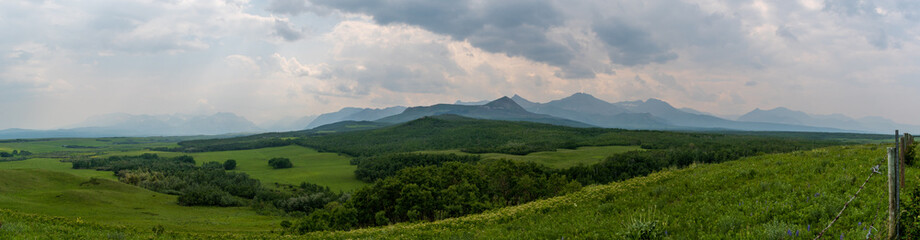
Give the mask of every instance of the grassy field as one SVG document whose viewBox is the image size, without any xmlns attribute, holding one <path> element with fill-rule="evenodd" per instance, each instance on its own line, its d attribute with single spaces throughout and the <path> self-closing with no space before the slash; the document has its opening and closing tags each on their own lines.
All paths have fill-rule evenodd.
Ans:
<svg viewBox="0 0 920 240">
<path fill-rule="evenodd" d="M 884 147 L 866 145 L 862 146 L 834 147 L 811 151 L 759 156 L 720 164 L 698 165 L 679 170 L 669 170 L 642 177 L 605 185 L 588 187 L 577 193 L 470 216 L 429 223 L 404 224 L 346 232 L 316 233 L 309 236 L 319 238 L 373 238 L 382 239 L 427 238 L 505 238 L 512 239 L 583 238 L 594 239 L 627 238 L 639 232 L 654 233 L 665 239 L 770 239 L 791 238 L 811 239 L 827 225 L 868 176 L 873 175 L 866 186 L 833 227 L 824 235 L 829 238 L 864 239 L 870 228 L 884 229 L 887 190 L 885 176 L 881 174 L 873 174 L 870 168 L 885 158 Z M 915 168 L 909 168 L 907 179 L 915 183 L 920 180 Z M 883 165 L 880 172 L 888 171 Z"/>
<path fill-rule="evenodd" d="M 555 151 L 550 151 L 536 152 L 525 155 L 517 155 L 497 153 L 490 153 L 478 154 L 484 159 L 506 159 L 543 164 L 553 168 L 567 168 L 581 164 L 588 165 L 603 161 L 606 157 L 622 152 L 643 150 L 638 146 L 592 146 L 588 147 L 580 147 L 576 149 L 559 149 Z M 441 151 L 419 151 L 423 153 L 444 153 L 467 154 L 459 150 L 445 150 Z"/>
<path fill-rule="evenodd" d="M 145 147 L 152 147 L 176 143 L 145 143 L 128 147 L 117 144 L 110 140 L 99 141 L 95 139 L 60 139 L 54 140 L 26 142 L 0 143 L 1 148 L 26 150 L 38 153 L 61 151 L 76 153 L 91 151 L 99 157 L 103 157 L 123 155 L 139 155 L 145 153 L 155 153 L 162 156 L 192 155 L 199 165 L 209 161 L 223 162 L 228 159 L 233 159 L 237 161 L 237 171 L 244 172 L 268 185 L 273 183 L 298 184 L 302 182 L 308 182 L 330 187 L 333 191 L 347 191 L 354 190 L 367 184 L 358 180 L 354 176 L 355 166 L 349 164 L 350 158 L 333 153 L 320 153 L 312 149 L 293 145 L 289 146 L 247 150 L 194 153 L 182 153 L 141 150 Z M 70 173 L 79 176 L 115 179 L 111 172 L 71 169 L 71 163 L 61 163 L 60 159 L 42 158 L 33 158 L 21 161 L 0 162 L 0 169 L 45 169 Z M 267 164 L 268 158 L 283 157 L 291 159 L 294 168 L 274 170 Z M 64 145 L 94 146 L 100 148 L 65 148 Z"/>
<path fill-rule="evenodd" d="M 293 145 L 289 146 L 248 150 L 197 153 L 189 154 L 194 157 L 199 164 L 210 161 L 222 162 L 228 159 L 233 159 L 237 161 L 237 171 L 244 172 L 266 184 L 276 183 L 298 184 L 302 182 L 307 182 L 329 187 L 334 191 L 347 191 L 354 190 L 367 184 L 358 180 L 354 175 L 356 166 L 350 164 L 350 157 L 342 156 L 335 153 L 320 153 L 312 149 L 299 146 Z M 293 164 L 293 168 L 283 169 L 273 169 L 267 164 L 268 160 L 275 157 L 282 157 L 289 158 Z"/>
<path fill-rule="evenodd" d="M 19 169 L 38 169 L 55 171 L 67 173 L 86 178 L 94 177 L 112 180 L 117 180 L 113 173 L 108 171 L 100 171 L 85 169 L 72 169 L 72 164 L 68 162 L 60 162 L 60 159 L 42 158 L 32 158 L 20 161 L 0 162 L 0 170 Z"/>
<path fill-rule="evenodd" d="M 884 229 L 887 190 L 883 174 L 873 174 L 870 168 L 885 159 L 884 146 L 865 145 L 824 148 L 810 151 L 758 156 L 720 164 L 696 165 L 683 169 L 670 169 L 647 176 L 604 185 L 590 186 L 576 193 L 473 215 L 433 222 L 401 224 L 343 232 L 322 232 L 309 234 L 302 237 L 321 239 L 467 239 L 471 238 L 534 239 L 584 238 L 589 239 L 627 239 L 639 233 L 653 233 L 664 239 L 810 239 L 823 229 L 870 174 L 870 181 L 837 222 L 825 235 L 829 239 L 863 239 L 871 228 Z M 35 223 L 73 230 L 73 234 L 53 232 L 51 236 L 70 237 L 85 231 L 88 235 L 119 231 L 112 226 L 73 225 L 72 220 L 66 224 L 51 224 L 51 220 Z M 0 217 L 6 218 L 5 224 L 24 225 L 22 214 L 0 212 Z M 920 180 L 915 168 L 909 168 L 907 179 L 915 183 Z M 47 231 L 35 228 L 23 232 L 24 236 L 37 236 Z M 240 238 L 287 238 L 274 235 L 247 235 Z M 129 239 L 142 238 L 150 233 L 140 233 L 125 236 Z M 214 235 L 201 235 L 193 238 L 224 238 Z M 883 235 L 873 229 L 871 237 L 876 238 Z M 0 228 L 0 237 L 4 236 L 4 228 Z M 883 164 L 880 172 L 888 171 Z"/>
<path fill-rule="evenodd" d="M 277 217 L 262 216 L 247 208 L 187 207 L 176 205 L 176 196 L 157 193 L 133 186 L 113 181 L 98 179 L 92 182 L 90 178 L 77 176 L 57 171 L 16 169 L 18 170 L 0 170 L 0 208 L 21 212 L 69 218 L 73 221 L 83 221 L 108 225 L 121 226 L 143 229 L 150 229 L 154 226 L 160 225 L 171 231 L 194 232 L 264 232 L 272 230 L 282 220 Z M 0 219 L 4 223 L 3 229 L 9 228 L 10 220 Z M 31 225 L 31 223 L 21 223 L 20 225 Z"/>
<path fill-rule="evenodd" d="M 0 150 L 9 152 L 14 149 L 30 151 L 34 153 L 63 152 L 84 152 L 107 151 L 131 151 L 154 147 L 174 147 L 178 146 L 176 142 L 183 138 L 179 137 L 171 138 L 166 137 L 160 138 L 151 137 L 149 138 L 89 138 L 67 139 L 42 139 L 22 141 L 14 141 L 8 140 L 0 141 Z"/>
<path fill-rule="evenodd" d="M 287 146 L 247 150 L 225 151 L 194 153 L 184 153 L 149 151 L 110 152 L 99 157 L 104 157 L 122 155 L 139 155 L 145 153 L 152 153 L 168 157 L 186 155 L 193 156 L 198 165 L 212 161 L 223 162 L 229 159 L 234 159 L 237 163 L 237 167 L 234 171 L 244 172 L 268 185 L 273 183 L 296 184 L 307 182 L 329 187 L 334 191 L 347 191 L 354 190 L 367 184 L 358 180 L 354 175 L 356 166 L 350 164 L 351 158 L 334 153 L 321 153 L 309 148 L 293 145 Z M 267 164 L 268 160 L 276 157 L 289 158 L 293 164 L 293 168 L 283 169 L 273 169 Z"/>
</svg>

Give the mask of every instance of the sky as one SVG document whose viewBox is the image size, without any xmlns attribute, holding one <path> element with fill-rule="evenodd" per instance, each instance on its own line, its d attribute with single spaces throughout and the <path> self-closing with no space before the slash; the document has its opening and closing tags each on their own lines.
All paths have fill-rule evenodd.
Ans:
<svg viewBox="0 0 920 240">
<path fill-rule="evenodd" d="M 0 0 L 0 128 L 50 129 L 75 124 L 92 116 L 117 112 L 135 114 L 207 114 L 232 111 L 257 123 L 329 112 L 345 107 L 415 106 L 490 99 L 518 94 L 532 101 L 543 102 L 583 92 L 611 102 L 658 98 L 674 105 L 717 114 L 740 115 L 757 108 L 785 107 L 816 114 L 840 113 L 852 117 L 881 116 L 903 123 L 920 125 L 920 2 L 911 0 L 816 0 L 776 1 L 705 0 L 695 1 L 573 0 L 428 1 L 414 0 L 359 1 L 355 0 L 154 0 L 30 1 Z"/>
</svg>

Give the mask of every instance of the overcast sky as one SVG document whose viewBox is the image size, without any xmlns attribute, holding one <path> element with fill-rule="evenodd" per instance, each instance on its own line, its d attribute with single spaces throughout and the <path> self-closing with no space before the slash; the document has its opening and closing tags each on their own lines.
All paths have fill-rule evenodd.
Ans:
<svg viewBox="0 0 920 240">
<path fill-rule="evenodd" d="M 378 1 L 336 0 L 290 0 L 256 1 L 188 0 L 0 1 L 0 128 L 52 128 L 80 122 L 93 115 L 117 112 L 137 114 L 190 114 L 233 112 L 259 123 L 291 115 L 296 117 L 334 111 L 347 106 L 363 107 L 410 106 L 490 99 L 517 94 L 539 103 L 584 91 L 610 102 L 657 98 L 675 105 L 720 114 L 743 114 L 756 108 L 767 109 L 781 106 L 818 114 L 841 113 L 852 117 L 881 116 L 903 123 L 920 124 L 920 2 L 911 0 L 879 1 L 844 0 L 754 1 L 637 1 L 633 0 L 537 1 L 392 0 Z"/>
</svg>

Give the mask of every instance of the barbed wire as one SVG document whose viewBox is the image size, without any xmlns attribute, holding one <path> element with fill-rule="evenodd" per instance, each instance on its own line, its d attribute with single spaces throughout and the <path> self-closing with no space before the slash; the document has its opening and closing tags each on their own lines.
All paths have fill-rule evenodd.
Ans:
<svg viewBox="0 0 920 240">
<path fill-rule="evenodd" d="M 880 164 L 877 164 L 870 169 L 871 171 L 869 175 L 866 180 L 859 188 L 855 194 L 843 205 L 843 207 L 833 220 L 829 223 L 827 227 L 822 230 L 814 239 L 816 240 L 821 238 L 826 231 L 840 218 L 842 214 L 848 206 L 864 188 L 871 178 L 873 176 L 876 174 L 882 174 L 879 172 Z"/>
</svg>

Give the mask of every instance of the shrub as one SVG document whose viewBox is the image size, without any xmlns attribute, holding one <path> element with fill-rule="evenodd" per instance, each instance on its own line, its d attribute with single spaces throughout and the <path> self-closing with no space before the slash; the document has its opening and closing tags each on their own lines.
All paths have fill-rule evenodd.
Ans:
<svg viewBox="0 0 920 240">
<path fill-rule="evenodd" d="M 288 158 L 273 158 L 268 161 L 268 164 L 274 168 L 275 169 L 287 168 L 291 168 L 293 165 Z"/>
<path fill-rule="evenodd" d="M 236 168 L 236 161 L 232 159 L 227 159 L 223 164 L 224 169 L 227 170 L 232 170 Z"/>
<path fill-rule="evenodd" d="M 901 219 L 899 223 L 900 234 L 903 239 L 916 239 L 920 238 L 920 189 L 915 188 L 903 194 L 902 196 L 906 196 L 906 199 L 902 199 L 901 212 Z"/>
<path fill-rule="evenodd" d="M 199 186 L 197 185 L 187 188 L 183 195 L 179 196 L 177 201 L 180 205 L 189 206 L 237 206 L 241 205 L 240 201 L 234 198 L 228 193 L 219 189 L 219 188 L 211 186 Z"/>
</svg>

